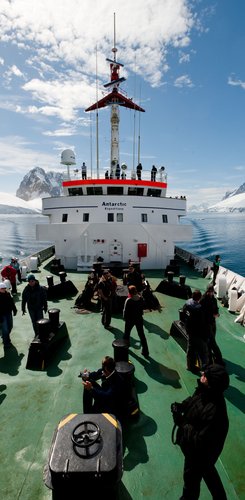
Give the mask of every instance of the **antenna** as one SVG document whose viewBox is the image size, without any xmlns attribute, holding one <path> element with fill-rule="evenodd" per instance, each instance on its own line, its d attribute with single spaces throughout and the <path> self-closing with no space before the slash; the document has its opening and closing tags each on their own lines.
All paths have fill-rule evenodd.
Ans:
<svg viewBox="0 0 245 500">
<path fill-rule="evenodd" d="M 140 162 L 140 144 L 141 138 L 140 133 L 141 135 L 141 128 L 140 130 L 141 122 L 140 120 L 141 116 L 139 112 L 138 130 L 138 165 Z M 139 102 L 141 105 L 141 86 L 140 84 L 139 97 Z"/>
<path fill-rule="evenodd" d="M 116 20 L 115 11 L 114 13 L 114 48 L 113 46 L 112 51 L 114 54 L 114 62 L 116 62 L 116 54 L 117 50 L 116 45 Z"/>
<path fill-rule="evenodd" d="M 97 50 L 97 44 L 96 46 L 96 155 L 97 173 L 97 178 L 99 178 L 99 137 L 98 110 L 98 69 Z"/>
</svg>

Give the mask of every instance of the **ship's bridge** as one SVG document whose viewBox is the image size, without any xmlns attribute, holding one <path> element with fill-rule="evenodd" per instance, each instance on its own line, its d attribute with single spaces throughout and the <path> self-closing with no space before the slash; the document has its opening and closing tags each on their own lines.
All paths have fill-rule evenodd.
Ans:
<svg viewBox="0 0 245 500">
<path fill-rule="evenodd" d="M 154 182 L 142 180 L 143 181 L 132 180 L 100 179 L 95 179 L 79 180 L 73 179 L 75 180 L 69 180 L 63 181 L 63 187 L 64 195 L 72 196 L 91 195 L 96 195 L 137 196 L 166 197 L 166 192 L 167 184 L 163 182 Z"/>
</svg>

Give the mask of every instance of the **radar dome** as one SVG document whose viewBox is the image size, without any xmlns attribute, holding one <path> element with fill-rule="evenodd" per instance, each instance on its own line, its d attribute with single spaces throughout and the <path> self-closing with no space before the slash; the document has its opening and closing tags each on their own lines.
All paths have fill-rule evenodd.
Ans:
<svg viewBox="0 0 245 500">
<path fill-rule="evenodd" d="M 76 163 L 75 155 L 73 151 L 71 149 L 67 149 L 63 151 L 61 155 L 61 164 L 68 165 L 75 165 Z"/>
</svg>

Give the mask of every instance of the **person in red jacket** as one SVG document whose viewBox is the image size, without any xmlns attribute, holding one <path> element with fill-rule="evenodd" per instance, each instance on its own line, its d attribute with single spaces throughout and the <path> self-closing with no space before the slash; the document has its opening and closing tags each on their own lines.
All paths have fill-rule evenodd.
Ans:
<svg viewBox="0 0 245 500">
<path fill-rule="evenodd" d="M 16 277 L 17 271 L 11 264 L 6 266 L 2 269 L 1 274 L 4 279 L 8 279 L 10 281 L 12 289 L 12 294 L 16 294 L 17 293 L 16 282 Z"/>
</svg>

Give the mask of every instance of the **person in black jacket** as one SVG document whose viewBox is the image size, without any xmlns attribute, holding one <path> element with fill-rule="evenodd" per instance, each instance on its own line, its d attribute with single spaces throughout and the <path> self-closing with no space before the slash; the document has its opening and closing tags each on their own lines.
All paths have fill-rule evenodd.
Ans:
<svg viewBox="0 0 245 500">
<path fill-rule="evenodd" d="M 220 262 L 221 260 L 220 255 L 216 255 L 214 260 L 213 263 L 212 269 L 213 271 L 213 276 L 212 283 L 214 287 L 216 283 L 216 278 L 219 271 Z"/>
<path fill-rule="evenodd" d="M 82 383 L 84 387 L 83 400 L 83 405 L 84 413 L 110 413 L 116 416 L 120 421 L 126 413 L 126 387 L 123 379 L 120 374 L 116 371 L 116 367 L 114 359 L 108 356 L 105 356 L 102 361 L 102 368 L 96 371 L 92 372 L 85 370 L 78 375 L 82 378 Z M 97 383 L 97 380 L 101 380 L 101 385 Z"/>
<path fill-rule="evenodd" d="M 4 348 L 9 348 L 12 344 L 10 340 L 10 334 L 13 327 L 13 319 L 12 312 L 15 316 L 17 313 L 17 309 L 14 302 L 13 298 L 7 290 L 7 284 L 4 282 L 0 282 L 0 321 L 1 325 L 3 342 Z"/>
<path fill-rule="evenodd" d="M 105 329 L 110 329 L 110 326 L 112 314 L 112 306 L 113 294 L 115 290 L 114 283 L 111 275 L 109 271 L 104 270 L 100 279 L 98 283 L 97 288 L 98 295 L 101 301 L 102 311 L 102 316 L 101 321 Z"/>
<path fill-rule="evenodd" d="M 129 291 L 129 295 L 124 304 L 123 317 L 125 321 L 125 329 L 123 338 L 129 342 L 130 334 L 133 327 L 135 326 L 137 330 L 138 335 L 140 339 L 142 348 L 142 355 L 147 358 L 149 355 L 149 351 L 147 341 L 144 333 L 143 322 L 143 311 L 144 303 L 143 298 L 139 295 L 135 286 L 132 285 L 128 287 Z"/>
<path fill-rule="evenodd" d="M 22 315 L 26 314 L 26 304 L 30 315 L 33 327 L 35 334 L 38 334 L 37 325 L 37 321 L 43 318 L 43 310 L 46 314 L 48 308 L 47 299 L 47 295 L 46 291 L 44 287 L 40 285 L 38 280 L 36 280 L 35 275 L 29 274 L 27 278 L 28 284 L 24 289 L 22 293 Z"/>
<path fill-rule="evenodd" d="M 199 303 L 202 305 L 203 311 L 204 327 L 207 333 L 208 337 L 209 360 L 211 364 L 214 358 L 215 363 L 224 364 L 221 351 L 220 351 L 219 347 L 216 342 L 216 320 L 219 316 L 219 311 L 218 307 L 217 300 L 214 295 L 214 288 L 212 284 L 208 285 L 208 286 L 206 291 L 202 297 Z"/>
<path fill-rule="evenodd" d="M 129 265 L 129 271 L 127 274 L 126 279 L 126 283 L 128 287 L 132 285 L 134 285 L 139 293 L 140 292 L 143 290 L 143 281 L 144 277 L 139 269 L 131 265 L 130 267 Z"/>
<path fill-rule="evenodd" d="M 229 424 L 225 400 L 223 393 L 229 386 L 229 377 L 223 365 L 214 364 L 209 366 L 202 374 L 201 378 L 198 382 L 198 386 L 193 395 L 185 400 L 181 403 L 174 403 L 171 407 L 175 424 L 177 427 L 177 432 L 175 444 L 179 445 L 185 457 L 183 478 L 184 482 L 183 492 L 180 500 L 198 500 L 200 493 L 200 483 L 203 478 L 214 500 L 226 500 L 227 498 L 225 491 L 218 473 L 215 467 L 215 464 L 222 451 L 228 431 Z"/>
<path fill-rule="evenodd" d="M 195 364 L 197 359 L 198 359 L 203 369 L 208 363 L 208 354 L 207 339 L 208 335 L 204 327 L 204 318 L 202 304 L 201 306 L 200 302 L 202 295 L 200 290 L 195 289 L 192 294 L 192 298 L 188 299 L 188 300 L 183 307 L 183 311 L 185 319 L 185 323 L 186 331 L 188 336 L 187 349 L 187 370 L 195 372 L 196 368 Z"/>
</svg>

